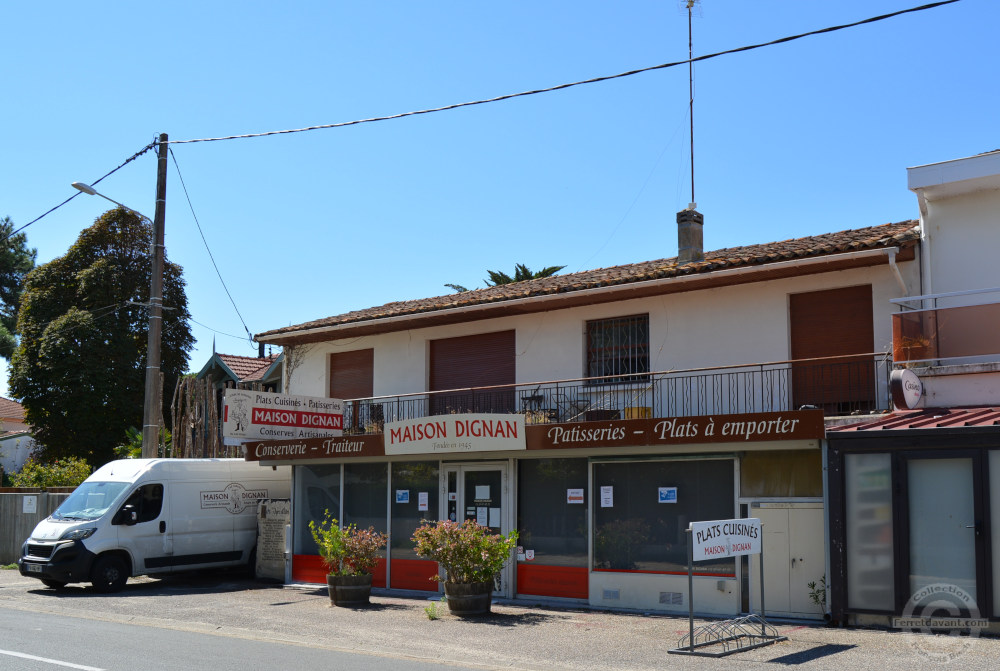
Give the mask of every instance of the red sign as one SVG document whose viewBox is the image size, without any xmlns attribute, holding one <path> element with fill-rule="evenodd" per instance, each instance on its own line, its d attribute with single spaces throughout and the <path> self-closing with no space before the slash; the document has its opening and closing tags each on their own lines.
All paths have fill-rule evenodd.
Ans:
<svg viewBox="0 0 1000 671">
<path fill-rule="evenodd" d="M 252 423 L 279 426 L 302 427 L 319 428 L 340 430 L 344 427 L 342 425 L 343 415 L 338 415 L 301 411 L 281 410 L 268 408 L 254 407 L 252 413 Z"/>
</svg>

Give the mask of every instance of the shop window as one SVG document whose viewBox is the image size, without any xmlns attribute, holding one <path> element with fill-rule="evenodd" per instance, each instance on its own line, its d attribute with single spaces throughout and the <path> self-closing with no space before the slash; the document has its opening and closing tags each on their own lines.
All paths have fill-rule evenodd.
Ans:
<svg viewBox="0 0 1000 671">
<path fill-rule="evenodd" d="M 414 531 L 424 520 L 437 520 L 439 513 L 439 471 L 437 462 L 405 462 L 392 464 L 392 518 L 391 559 L 418 559 L 411 539 Z"/>
<path fill-rule="evenodd" d="M 373 464 L 344 464 L 344 470 L 343 525 L 352 524 L 364 529 L 372 527 L 379 532 L 387 533 L 387 463 L 375 463 Z"/>
<path fill-rule="evenodd" d="M 605 378 L 602 382 L 625 382 L 646 380 L 650 369 L 649 352 L 649 315 L 636 315 L 627 317 L 609 319 L 591 320 L 586 323 L 587 365 L 586 376 Z"/>
<path fill-rule="evenodd" d="M 734 465 L 731 459 L 712 460 L 674 460 L 594 463 L 594 487 L 593 570 L 687 573 L 688 559 L 688 535 L 686 531 L 690 522 L 735 518 L 734 485 Z M 735 561 L 732 557 L 697 563 L 697 571 L 727 577 L 735 577 Z"/>
<path fill-rule="evenodd" d="M 820 450 L 784 450 L 772 452 L 749 452 L 742 458 L 740 471 L 741 479 L 740 496 L 747 498 L 799 497 L 808 497 L 819 498 L 823 496 L 822 483 L 822 462 Z"/>
<path fill-rule="evenodd" d="M 587 459 L 540 459 L 536 460 L 521 460 L 518 465 L 518 518 L 519 544 L 526 550 L 534 551 L 531 563 L 555 566 L 586 566 L 587 556 L 587 467 Z"/>
<path fill-rule="evenodd" d="M 299 555 L 318 555 L 318 549 L 312 537 L 309 527 L 309 521 L 322 522 L 327 511 L 336 519 L 340 520 L 340 465 L 307 465 L 296 467 L 295 484 L 294 544 L 293 553 Z"/>
<path fill-rule="evenodd" d="M 894 574 L 891 459 L 888 453 L 850 454 L 845 456 L 845 496 L 847 541 L 846 546 L 847 581 L 847 605 L 852 609 L 890 611 L 894 610 Z"/>
</svg>

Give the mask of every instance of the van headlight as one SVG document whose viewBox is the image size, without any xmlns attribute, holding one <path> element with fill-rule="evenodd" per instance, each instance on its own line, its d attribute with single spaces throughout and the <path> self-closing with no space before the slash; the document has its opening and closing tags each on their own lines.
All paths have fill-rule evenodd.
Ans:
<svg viewBox="0 0 1000 671">
<path fill-rule="evenodd" d="M 96 528 L 83 528 L 81 529 L 77 529 L 66 532 L 59 540 L 80 540 L 90 537 L 96 530 Z"/>
</svg>

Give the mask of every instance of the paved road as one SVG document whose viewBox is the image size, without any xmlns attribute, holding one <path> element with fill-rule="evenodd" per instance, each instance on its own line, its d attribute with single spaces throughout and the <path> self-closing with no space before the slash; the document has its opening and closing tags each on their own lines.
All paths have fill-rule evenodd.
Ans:
<svg viewBox="0 0 1000 671">
<path fill-rule="evenodd" d="M 190 632 L 167 628 L 130 625 L 80 617 L 0 609 L 0 628 L 6 641 L 0 649 L 0 667 L 6 671 L 57 671 L 68 668 L 89 671 L 175 671 L 179 669 L 222 671 L 246 671 L 256 669 L 287 669 L 335 671 L 441 671 L 441 663 L 391 657 L 359 654 L 308 646 Z"/>
<path fill-rule="evenodd" d="M 7 569 L 0 572 L 0 621 L 56 616 L 166 631 L 167 640 L 186 641 L 189 633 L 227 638 L 238 647 L 263 642 L 279 644 L 296 659 L 276 664 L 269 658 L 242 668 L 309 668 L 314 654 L 324 651 L 359 654 L 371 659 L 374 668 L 399 669 L 403 660 L 478 669 L 592 670 L 715 669 L 746 668 L 833 671 L 868 669 L 883 671 L 936 668 L 949 660 L 965 669 L 995 670 L 1000 648 L 998 639 L 956 639 L 944 636 L 921 636 L 883 631 L 786 624 L 777 626 L 788 641 L 718 659 L 667 654 L 687 630 L 687 618 L 574 609 L 551 609 L 520 602 L 494 604 L 492 617 L 465 620 L 446 614 L 432 621 L 426 615 L 427 599 L 374 595 L 369 609 L 331 608 L 324 589 L 273 586 L 217 576 L 131 579 L 126 589 L 118 595 L 97 595 L 89 587 L 72 586 L 58 593 Z M 10 640 L 15 633 L 0 623 L 0 650 L 19 652 L 37 650 L 31 638 Z M 98 641 L 112 653 L 137 650 L 135 628 L 123 635 Z M 216 668 L 215 660 L 206 660 L 202 668 Z M 0 668 L 10 668 L 6 659 L 0 658 Z M 152 668 L 139 664 L 130 668 Z"/>
</svg>

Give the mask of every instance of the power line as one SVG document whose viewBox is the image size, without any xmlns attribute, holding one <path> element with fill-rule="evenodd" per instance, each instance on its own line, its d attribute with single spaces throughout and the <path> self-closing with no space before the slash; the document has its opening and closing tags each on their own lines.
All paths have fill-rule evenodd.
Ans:
<svg viewBox="0 0 1000 671">
<path fill-rule="evenodd" d="M 220 272 L 210 248 L 208 244 L 195 211 L 174 153 L 170 147 L 169 149 L 170 155 L 173 161 L 191 212 L 213 266 L 222 285 L 247 334 L 248 339 L 252 340 L 253 337 L 248 328 Z"/>
<path fill-rule="evenodd" d="M 769 42 L 745 46 L 688 59 L 639 69 L 612 75 L 594 78 L 552 87 L 499 96 L 492 98 L 379 117 L 293 129 L 209 138 L 169 141 L 169 144 L 179 144 L 253 138 L 341 127 L 390 120 L 496 102 L 543 93 L 553 92 L 587 84 L 597 83 L 631 76 L 650 71 L 659 70 L 793 41 L 807 37 L 841 30 L 884 20 L 902 15 L 931 9 L 954 3 L 960 0 L 944 0 L 846 24 L 835 26 L 777 39 Z M 71 197 L 9 234 L 1 242 L 30 226 L 75 198 L 80 193 L 75 193 Z M 96 184 L 156 145 L 153 141 L 116 168 L 91 184 Z"/>
<path fill-rule="evenodd" d="M 452 110 L 472 106 L 503 101 L 515 98 L 557 91 L 587 84 L 598 83 L 711 59 L 718 57 L 785 43 L 811 36 L 828 33 L 884 20 L 905 14 L 927 10 L 954 3 L 960 0 L 944 0 L 937 2 L 874 17 L 851 23 L 835 26 L 777 39 L 769 42 L 745 46 L 675 62 L 671 62 L 612 75 L 604 76 L 555 86 L 499 96 L 492 98 L 455 104 L 386 116 L 292 129 L 228 136 L 182 140 L 170 140 L 169 144 L 180 144 L 254 138 L 342 127 L 404 118 L 419 115 Z"/>
<path fill-rule="evenodd" d="M 0 241 L 1 242 L 5 241 L 14 235 L 25 229 L 66 204 L 81 194 L 78 190 L 71 196 L 62 202 L 31 221 L 10 233 Z M 97 184 L 146 152 L 154 147 L 156 142 L 147 145 L 137 152 L 128 158 L 118 166 L 107 173 L 98 179 L 90 183 L 92 186 Z"/>
<path fill-rule="evenodd" d="M 189 316 L 188 320 L 214 333 L 241 340 L 247 340 L 241 335 L 237 335 L 231 334 L 217 330 L 202 323 L 194 319 Z"/>
</svg>

